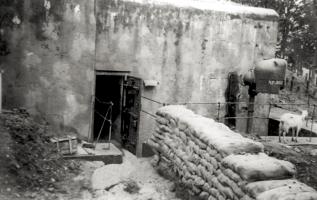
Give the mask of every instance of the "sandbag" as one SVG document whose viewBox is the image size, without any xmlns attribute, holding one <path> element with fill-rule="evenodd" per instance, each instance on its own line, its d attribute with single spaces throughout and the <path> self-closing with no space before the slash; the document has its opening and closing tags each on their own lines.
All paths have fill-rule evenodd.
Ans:
<svg viewBox="0 0 317 200">
<path fill-rule="evenodd" d="M 208 193 L 204 191 L 202 191 L 199 195 L 199 199 L 204 200 L 208 200 L 209 196 L 210 196 L 209 193 Z"/>
<path fill-rule="evenodd" d="M 177 118 L 185 116 L 195 116 L 195 114 L 191 111 L 187 109 L 186 108 L 185 106 L 181 105 L 171 105 L 169 106 L 165 106 L 160 108 L 156 113 L 158 115 L 163 117 L 174 116 L 172 117 Z"/>
<path fill-rule="evenodd" d="M 218 169 L 219 165 L 218 161 L 214 158 L 213 157 L 209 157 L 208 159 L 207 157 L 208 162 L 212 165 L 214 169 Z"/>
<path fill-rule="evenodd" d="M 208 199 L 209 200 L 218 200 L 216 198 L 211 195 L 210 195 Z"/>
<path fill-rule="evenodd" d="M 200 149 L 205 150 L 207 147 L 207 145 L 198 138 L 195 138 L 194 141 L 199 147 Z"/>
<path fill-rule="evenodd" d="M 163 117 L 157 116 L 156 119 L 155 119 L 158 124 L 163 125 L 167 125 L 169 121 Z"/>
<path fill-rule="evenodd" d="M 212 173 L 214 170 L 213 166 L 209 163 L 208 162 L 207 160 L 200 158 L 200 163 Z"/>
<path fill-rule="evenodd" d="M 194 185 L 201 187 L 206 183 L 202 178 L 196 175 L 193 175 L 194 179 Z"/>
<path fill-rule="evenodd" d="M 169 127 L 172 129 L 177 128 L 178 124 L 177 126 L 177 122 L 174 118 L 170 118 L 169 121 Z"/>
<path fill-rule="evenodd" d="M 230 199 L 233 199 L 235 195 L 234 195 L 233 191 L 229 188 L 224 186 L 220 183 L 216 177 L 213 177 L 211 181 L 212 181 L 213 186 L 218 189 L 219 192 L 224 196 L 225 196 Z"/>
<path fill-rule="evenodd" d="M 151 146 L 152 148 L 159 149 L 160 145 L 157 143 L 151 138 L 147 141 L 147 144 Z"/>
<path fill-rule="evenodd" d="M 188 139 L 187 138 L 186 134 L 182 131 L 179 131 L 179 136 L 182 141 L 186 143 Z"/>
<path fill-rule="evenodd" d="M 222 165 L 231 169 L 240 175 L 244 180 L 250 181 L 256 181 L 274 179 L 278 179 L 291 178 L 295 174 L 296 170 L 294 165 L 289 162 L 270 157 L 263 153 L 252 155 L 253 154 L 240 155 L 231 155 L 222 160 Z"/>
<path fill-rule="evenodd" d="M 201 189 L 200 188 L 196 186 L 192 186 L 192 188 L 191 188 L 195 195 L 198 195 L 201 191 Z"/>
<path fill-rule="evenodd" d="M 304 188 L 304 191 L 308 191 L 310 192 L 314 191 L 314 189 L 294 179 L 288 179 L 284 180 L 274 180 L 262 181 L 254 182 L 247 184 L 245 188 L 246 188 L 247 192 L 253 197 L 255 197 L 264 192 L 267 191 L 278 188 L 282 187 L 299 188 Z"/>
<path fill-rule="evenodd" d="M 315 190 L 311 191 L 311 189 L 310 188 L 302 187 L 297 185 L 295 186 L 286 186 L 280 187 L 270 190 L 264 192 L 260 194 L 256 197 L 256 200 L 317 200 L 317 194 Z"/>
<path fill-rule="evenodd" d="M 157 127 L 160 132 L 166 132 L 170 134 L 173 133 L 172 129 L 169 127 L 164 125 L 161 125 L 157 126 Z"/>
<path fill-rule="evenodd" d="M 217 177 L 219 181 L 222 185 L 230 187 L 235 194 L 240 198 L 242 198 L 245 194 L 238 185 L 223 174 L 219 174 Z"/>
<path fill-rule="evenodd" d="M 220 163 L 220 169 L 221 169 L 223 174 L 224 174 L 232 180 L 237 183 L 242 182 L 242 178 L 237 174 L 230 169 L 228 168 L 224 168 Z"/>
<path fill-rule="evenodd" d="M 239 200 L 254 200 L 254 198 L 249 197 L 251 196 L 245 195 L 244 197 Z"/>
<path fill-rule="evenodd" d="M 208 146 L 206 149 L 206 150 L 211 157 L 215 157 L 218 153 L 215 149 L 213 149 Z"/>
<path fill-rule="evenodd" d="M 181 121 L 178 123 L 178 126 L 179 130 L 183 131 L 187 129 L 188 127 L 187 123 L 185 123 Z"/>
</svg>

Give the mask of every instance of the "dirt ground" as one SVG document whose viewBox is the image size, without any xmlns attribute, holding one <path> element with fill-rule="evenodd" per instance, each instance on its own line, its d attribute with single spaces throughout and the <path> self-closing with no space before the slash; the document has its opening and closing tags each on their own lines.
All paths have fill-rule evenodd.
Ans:
<svg viewBox="0 0 317 200">
<path fill-rule="evenodd" d="M 51 191 L 23 191 L 23 189 L 14 187 L 14 179 L 7 174 L 5 170 L 1 170 L 1 182 L 6 184 L 0 184 L 0 199 L 7 200 L 29 200 L 33 199 L 38 200 L 46 199 L 67 200 L 114 200 L 118 199 L 123 200 L 178 200 L 174 193 L 175 187 L 173 183 L 161 177 L 153 168 L 150 163 L 150 158 L 144 158 L 138 159 L 126 151 L 123 164 L 104 165 L 102 162 L 77 161 L 80 166 L 80 170 L 69 174 L 64 181 L 59 183 L 60 187 Z M 273 142 L 263 142 L 266 153 L 277 158 L 289 161 L 296 165 L 298 171 L 296 178 L 317 190 L 317 155 L 315 151 L 317 147 L 313 145 L 289 146 Z"/>
<path fill-rule="evenodd" d="M 105 165 L 101 162 L 74 161 L 74 170 L 70 169 L 68 174 L 63 181 L 57 183 L 58 187 L 44 190 L 40 189 L 33 191 L 27 191 L 23 188 L 16 188 L 15 177 L 9 175 L 7 166 L 8 162 L 7 154 L 9 150 L 7 147 L 11 142 L 9 137 L 5 130 L 0 130 L 1 135 L 0 146 L 0 200 L 44 200 L 48 199 L 53 200 L 149 200 L 177 200 L 181 198 L 176 197 L 175 188 L 175 184 L 159 175 L 151 165 L 151 158 L 137 158 L 126 150 L 123 160 L 123 164 L 119 164 Z M 317 145 L 293 145 L 291 146 L 274 142 L 268 142 L 259 140 L 264 144 L 266 153 L 277 158 L 289 161 L 296 165 L 298 173 L 296 174 L 296 178 L 317 190 Z M 78 170 L 76 165 L 80 165 Z"/>
<path fill-rule="evenodd" d="M 80 165 L 80 169 L 69 174 L 65 179 L 65 180 L 58 183 L 59 187 L 51 190 L 44 190 L 40 189 L 36 191 L 26 191 L 22 188 L 16 188 L 15 186 L 14 177 L 8 175 L 4 169 L 0 175 L 2 184 L 0 186 L 0 200 L 45 200 L 49 199 L 56 200 L 138 200 L 178 200 L 175 195 L 174 191 L 175 187 L 173 183 L 165 179 L 158 174 L 151 165 L 150 158 L 144 158 L 138 159 L 128 152 L 125 152 L 125 155 L 123 164 L 104 165 L 102 162 L 78 161 L 75 163 Z"/>
<path fill-rule="evenodd" d="M 279 159 L 286 160 L 292 163 L 296 166 L 297 170 L 296 178 L 301 181 L 317 190 L 317 145 L 311 145 L 313 144 L 307 145 L 302 144 L 300 145 L 293 145 L 291 146 L 274 142 L 262 142 L 265 147 L 265 152 L 269 155 L 275 157 Z"/>
</svg>

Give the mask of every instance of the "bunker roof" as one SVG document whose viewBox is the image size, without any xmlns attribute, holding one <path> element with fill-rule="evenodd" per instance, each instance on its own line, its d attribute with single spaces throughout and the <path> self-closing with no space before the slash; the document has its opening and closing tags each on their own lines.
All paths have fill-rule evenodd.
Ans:
<svg viewBox="0 0 317 200">
<path fill-rule="evenodd" d="M 255 7 L 248 6 L 228 1 L 224 0 L 123 0 L 123 1 L 139 3 L 140 4 L 147 4 L 155 6 L 170 6 L 188 9 L 196 9 L 200 10 L 207 11 L 221 12 L 236 16 L 245 16 L 249 18 L 266 19 L 278 19 L 279 16 L 275 10 L 271 9 Z"/>
</svg>

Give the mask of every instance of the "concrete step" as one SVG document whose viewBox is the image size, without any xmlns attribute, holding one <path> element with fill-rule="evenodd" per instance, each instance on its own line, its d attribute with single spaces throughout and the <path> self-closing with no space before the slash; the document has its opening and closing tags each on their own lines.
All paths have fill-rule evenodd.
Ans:
<svg viewBox="0 0 317 200">
<path fill-rule="evenodd" d="M 121 150 L 111 143 L 97 143 L 95 149 L 88 148 L 84 148 L 83 149 L 82 144 L 78 144 L 76 154 L 68 155 L 64 155 L 65 160 L 66 159 L 76 159 L 90 161 L 101 161 L 105 163 L 106 164 L 121 164 L 123 155 Z"/>
</svg>

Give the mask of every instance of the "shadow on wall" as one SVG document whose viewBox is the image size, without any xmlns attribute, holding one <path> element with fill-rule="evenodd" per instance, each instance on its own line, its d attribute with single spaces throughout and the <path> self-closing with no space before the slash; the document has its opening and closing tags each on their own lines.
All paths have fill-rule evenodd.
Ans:
<svg viewBox="0 0 317 200">
<path fill-rule="evenodd" d="M 236 117 L 237 109 L 237 107 L 238 105 L 234 103 L 239 101 L 239 100 L 238 96 L 240 91 L 239 88 L 239 77 L 237 73 L 238 72 L 230 72 L 228 75 L 228 84 L 225 92 L 225 96 L 226 102 L 229 102 L 226 105 L 226 113 L 225 117 L 228 117 L 228 119 L 225 119 L 225 124 L 231 128 L 236 128 L 236 119 L 234 118 L 229 118 L 232 117 Z"/>
</svg>

